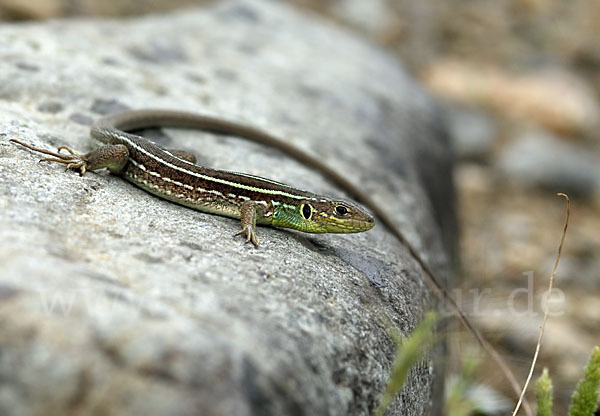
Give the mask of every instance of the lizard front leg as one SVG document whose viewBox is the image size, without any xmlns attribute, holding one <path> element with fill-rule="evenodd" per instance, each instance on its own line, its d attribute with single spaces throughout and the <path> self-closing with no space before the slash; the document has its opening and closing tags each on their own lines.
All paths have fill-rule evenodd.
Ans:
<svg viewBox="0 0 600 416">
<path fill-rule="evenodd" d="M 259 240 L 255 232 L 256 222 L 258 214 L 259 205 L 252 201 L 247 201 L 241 204 L 240 211 L 240 217 L 242 229 L 241 231 L 235 234 L 236 236 L 241 235 L 246 235 L 246 242 L 251 242 L 256 248 L 259 244 Z"/>
</svg>

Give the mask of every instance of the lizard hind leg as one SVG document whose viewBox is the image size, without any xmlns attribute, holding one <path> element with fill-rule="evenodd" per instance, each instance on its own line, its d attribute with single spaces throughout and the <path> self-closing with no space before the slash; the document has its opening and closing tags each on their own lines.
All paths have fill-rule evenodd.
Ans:
<svg viewBox="0 0 600 416">
<path fill-rule="evenodd" d="M 36 147 L 15 139 L 10 139 L 9 141 L 13 142 L 33 151 L 47 155 L 52 156 L 40 159 L 40 163 L 46 161 L 60 163 L 67 165 L 65 170 L 74 169 L 80 169 L 81 175 L 85 173 L 87 166 L 87 162 L 84 157 L 86 155 L 79 155 L 67 146 L 59 146 L 56 152 Z M 69 154 L 60 153 L 62 150 L 66 150 Z"/>
<path fill-rule="evenodd" d="M 10 141 L 36 152 L 51 156 L 41 159 L 40 162 L 46 161 L 60 163 L 66 165 L 66 170 L 73 169 L 80 169 L 80 175 L 84 174 L 89 170 L 95 170 L 103 168 L 107 168 L 113 173 L 120 173 L 123 169 L 127 162 L 129 154 L 125 145 L 106 145 L 101 147 L 86 154 L 79 154 L 66 146 L 59 146 L 57 152 L 55 152 L 33 146 L 15 139 L 10 139 Z M 61 150 L 66 150 L 69 154 L 60 153 Z"/>
<path fill-rule="evenodd" d="M 129 159 L 129 152 L 127 146 L 120 144 L 107 144 L 109 145 L 104 145 L 82 156 L 87 164 L 87 170 L 94 170 L 106 168 L 113 174 L 121 174 Z"/>
</svg>

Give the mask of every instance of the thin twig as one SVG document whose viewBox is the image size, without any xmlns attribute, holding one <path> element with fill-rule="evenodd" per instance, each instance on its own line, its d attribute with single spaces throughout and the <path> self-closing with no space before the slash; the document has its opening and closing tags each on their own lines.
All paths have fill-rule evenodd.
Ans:
<svg viewBox="0 0 600 416">
<path fill-rule="evenodd" d="M 512 414 L 512 416 L 516 416 L 524 397 L 529 383 L 532 377 L 539 353 L 541 345 L 541 342 L 549 311 L 549 299 L 552 291 L 558 265 L 562 252 L 570 215 L 570 201 L 568 196 L 563 193 L 556 194 L 563 197 L 567 200 L 567 211 L 566 218 L 557 254 L 550 278 L 549 285 L 548 294 L 546 298 L 544 315 L 541 327 L 539 333 L 535 352 L 533 357 L 528 376 L 522 390 L 520 397 Z"/>
</svg>

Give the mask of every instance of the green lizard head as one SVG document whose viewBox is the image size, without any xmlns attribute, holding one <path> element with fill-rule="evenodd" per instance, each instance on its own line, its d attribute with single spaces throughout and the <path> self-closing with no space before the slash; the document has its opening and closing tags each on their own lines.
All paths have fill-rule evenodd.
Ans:
<svg viewBox="0 0 600 416">
<path fill-rule="evenodd" d="M 372 228 L 375 224 L 373 216 L 357 204 L 345 200 L 320 198 L 318 199 L 309 199 L 296 201 L 292 204 L 274 203 L 273 226 L 289 228 L 309 233 L 354 233 L 366 231 Z"/>
</svg>

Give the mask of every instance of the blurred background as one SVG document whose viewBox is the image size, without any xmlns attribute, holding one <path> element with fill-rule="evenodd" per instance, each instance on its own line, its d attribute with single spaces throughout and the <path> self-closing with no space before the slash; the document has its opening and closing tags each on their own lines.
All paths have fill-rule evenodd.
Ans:
<svg viewBox="0 0 600 416">
<path fill-rule="evenodd" d="M 556 294 L 542 346 L 536 376 L 547 366 L 555 385 L 555 414 L 566 414 L 570 396 L 594 345 L 600 344 L 600 120 L 600 0 L 444 0 L 286 0 L 299 7 L 358 33 L 396 55 L 405 67 L 440 101 L 453 137 L 458 164 L 454 175 L 459 197 L 461 272 L 458 300 L 511 365 L 520 380 L 525 380 L 541 321 L 542 295 L 546 290 L 561 235 L 566 205 L 556 192 L 568 193 L 572 200 L 572 218 L 555 284 L 561 292 Z M 450 336 L 451 351 L 448 414 L 504 414 L 513 406 L 509 387 L 494 365 L 477 349 L 471 336 L 457 328 Z M 209 3 L 197 0 L 0 0 L 0 19 L 4 21 L 41 20 L 69 16 L 132 16 Z"/>
</svg>

